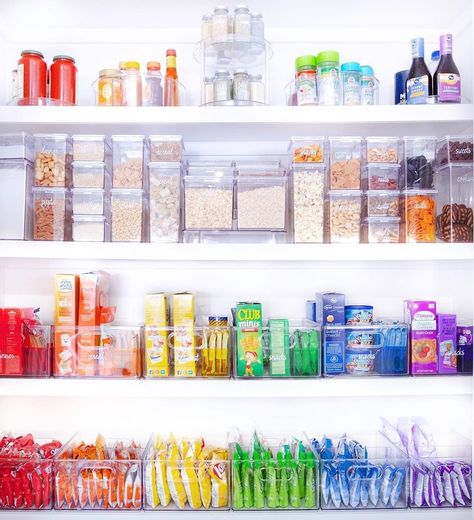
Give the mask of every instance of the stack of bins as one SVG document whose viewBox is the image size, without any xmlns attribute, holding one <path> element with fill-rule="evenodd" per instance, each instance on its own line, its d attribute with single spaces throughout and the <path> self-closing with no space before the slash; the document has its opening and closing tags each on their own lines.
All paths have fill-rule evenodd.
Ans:
<svg viewBox="0 0 474 520">
<path fill-rule="evenodd" d="M 447 136 L 437 141 L 436 154 L 436 167 L 434 179 L 435 188 L 437 192 L 436 233 L 437 239 L 443 242 L 473 242 L 473 136 Z"/>
<path fill-rule="evenodd" d="M 68 190 L 67 186 L 69 163 L 69 140 L 67 134 L 34 134 L 35 172 L 33 186 L 33 240 L 62 241 L 69 239 L 67 215 Z"/>
<path fill-rule="evenodd" d="M 366 137 L 366 153 L 367 165 L 364 171 L 363 179 L 364 197 L 364 220 L 362 230 L 362 241 L 368 243 L 398 243 L 400 239 L 399 182 L 399 137 Z"/>
<path fill-rule="evenodd" d="M 148 187 L 149 205 L 149 242 L 161 242 L 176 243 L 180 241 L 181 223 L 181 187 L 182 159 L 184 148 L 182 136 L 176 135 L 153 135 L 149 137 L 150 160 L 148 164 L 149 183 Z"/>
<path fill-rule="evenodd" d="M 322 243 L 324 239 L 324 207 L 326 170 L 325 151 L 325 137 L 301 137 L 295 136 L 291 138 L 290 147 L 292 169 L 291 174 L 292 179 L 291 190 L 291 204 L 293 219 L 293 239 L 295 243 Z"/>
<path fill-rule="evenodd" d="M 362 141 L 360 137 L 329 137 L 329 177 L 328 181 L 329 195 L 328 230 L 327 241 L 331 243 L 360 243 L 360 235 L 362 202 L 361 189 L 362 151 Z"/>
<path fill-rule="evenodd" d="M 401 173 L 401 188 L 403 189 L 401 198 L 402 206 L 402 227 L 403 241 L 409 243 L 435 243 L 436 194 L 434 187 L 434 179 L 436 136 L 409 136 L 404 138 L 404 158 Z"/>
<path fill-rule="evenodd" d="M 106 214 L 107 200 L 107 188 L 108 178 L 106 164 L 106 155 L 110 148 L 105 135 L 72 135 L 72 142 L 72 218 L 72 241 L 80 241 L 103 242 L 108 239 Z"/>
<path fill-rule="evenodd" d="M 145 184 L 144 167 L 144 161 L 145 143 L 143 135 L 114 135 L 112 139 L 113 171 L 112 176 L 111 203 L 111 241 L 116 242 L 143 242 L 144 234 L 144 188 Z"/>
</svg>

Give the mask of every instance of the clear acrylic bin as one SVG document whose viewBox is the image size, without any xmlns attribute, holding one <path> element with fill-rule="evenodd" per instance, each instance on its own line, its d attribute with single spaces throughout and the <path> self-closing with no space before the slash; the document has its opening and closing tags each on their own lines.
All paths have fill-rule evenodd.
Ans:
<svg viewBox="0 0 474 520">
<path fill-rule="evenodd" d="M 144 187 L 144 135 L 116 135 L 112 137 L 113 167 L 112 184 L 113 188 L 130 188 L 139 189 Z"/>
<path fill-rule="evenodd" d="M 397 164 L 368 164 L 363 173 L 363 182 L 362 182 L 364 189 L 373 190 L 398 190 L 399 182 L 399 176 L 400 166 Z"/>
<path fill-rule="evenodd" d="M 472 164 L 473 160 L 473 136 L 447 136 L 438 140 L 436 146 L 436 163 L 438 167 L 449 163 L 465 163 Z"/>
<path fill-rule="evenodd" d="M 329 243 L 360 243 L 360 238 L 361 213 L 362 207 L 361 192 L 357 190 L 334 190 L 329 192 Z"/>
<path fill-rule="evenodd" d="M 66 189 L 60 188 L 33 188 L 33 240 L 60 241 L 65 240 L 65 223 L 66 201 Z"/>
<path fill-rule="evenodd" d="M 181 162 L 184 150 L 183 138 L 179 135 L 149 135 L 150 155 L 150 162 Z"/>
<path fill-rule="evenodd" d="M 105 175 L 106 171 L 105 164 L 101 162 L 72 162 L 72 184 L 73 188 L 104 188 L 105 184 Z"/>
<path fill-rule="evenodd" d="M 247 244 L 277 244 L 288 243 L 289 239 L 288 233 L 284 231 L 233 231 L 210 230 L 206 231 L 183 231 L 183 243 L 218 243 Z"/>
<path fill-rule="evenodd" d="M 328 325 L 323 328 L 323 372 L 325 377 L 338 375 L 357 376 L 403 376 L 408 374 L 408 325 L 401 323 L 388 321 L 367 325 L 348 326 L 344 325 Z"/>
<path fill-rule="evenodd" d="M 74 328 L 63 326 L 55 328 L 55 343 L 54 347 L 55 369 L 55 377 L 120 378 L 139 378 L 141 374 L 141 327 L 103 325 L 99 327 L 89 327 L 83 326 Z M 66 343 L 60 344 L 64 336 Z"/>
<path fill-rule="evenodd" d="M 35 176 L 34 185 L 38 187 L 66 187 L 67 171 L 68 138 L 67 134 L 34 134 L 35 163 Z"/>
<path fill-rule="evenodd" d="M 114 242 L 141 242 L 143 234 L 142 225 L 143 227 L 143 190 L 133 189 L 111 189 L 111 240 Z"/>
<path fill-rule="evenodd" d="M 365 219 L 362 224 L 362 242 L 367 243 L 400 243 L 400 217 L 370 217 Z"/>
<path fill-rule="evenodd" d="M 434 185 L 435 154 L 437 138 L 433 136 L 412 136 L 410 137 L 404 137 L 404 160 L 402 164 L 400 185 L 402 189 L 432 189 Z"/>
<path fill-rule="evenodd" d="M 405 190 L 402 194 L 401 199 L 402 235 L 402 242 L 429 243 L 435 242 L 436 206 L 436 190 Z"/>
<path fill-rule="evenodd" d="M 435 173 L 435 187 L 437 191 L 436 200 L 436 235 L 439 240 L 446 242 L 473 242 L 473 181 L 474 175 L 472 162 L 468 164 L 453 163 L 437 169 Z"/>
<path fill-rule="evenodd" d="M 163 327 L 145 327 L 144 372 L 145 378 L 156 378 L 173 376 L 188 378 L 200 377 L 205 378 L 231 378 L 232 340 L 231 327 L 225 326 Z"/>
<path fill-rule="evenodd" d="M 104 215 L 72 215 L 72 240 L 75 241 L 100 242 L 105 242 L 105 235 L 106 224 Z"/>
<path fill-rule="evenodd" d="M 90 189 L 74 188 L 72 191 L 72 204 L 73 214 L 82 215 L 104 215 L 104 189 Z"/>
<path fill-rule="evenodd" d="M 370 190 L 365 193 L 365 205 L 366 209 L 365 214 L 369 217 L 400 217 L 400 192 L 393 190 L 382 191 L 374 190 Z"/>
<path fill-rule="evenodd" d="M 321 136 L 310 136 L 306 137 L 302 136 L 293 136 L 290 143 L 289 150 L 290 151 L 293 163 L 325 163 L 325 138 Z"/>
<path fill-rule="evenodd" d="M 330 166 L 329 179 L 329 189 L 333 190 L 346 189 L 359 190 L 361 186 L 361 146 L 362 142 L 360 137 L 329 137 L 329 162 Z"/>
<path fill-rule="evenodd" d="M 230 467 L 227 448 L 208 445 L 205 439 L 191 440 L 185 439 L 177 441 L 174 437 L 164 439 L 154 434 L 150 438 L 144 453 L 143 462 L 144 495 L 143 500 L 145 511 L 174 511 L 178 510 L 193 511 L 224 511 L 230 509 Z M 183 458 L 183 445 L 188 451 L 188 456 Z"/>
<path fill-rule="evenodd" d="M 143 449 L 132 440 L 128 439 L 104 439 L 100 435 L 94 443 L 86 444 L 79 435 L 75 435 L 59 452 L 54 459 L 55 489 L 55 501 L 54 508 L 58 510 L 140 510 L 142 506 L 142 461 Z"/>
<path fill-rule="evenodd" d="M 324 209 L 325 181 L 326 169 L 324 165 L 299 164 L 294 164 L 292 173 L 293 184 L 293 188 L 292 192 L 293 196 L 292 206 L 294 233 L 294 239 L 295 243 L 322 243 L 324 239 Z"/>
<path fill-rule="evenodd" d="M 72 136 L 72 157 L 73 161 L 89 161 L 104 162 L 106 153 L 110 148 L 105 136 L 106 135 L 92 135 L 76 134 Z"/>
<path fill-rule="evenodd" d="M 366 157 L 367 163 L 399 163 L 399 138 L 397 137 L 387 136 L 389 137 L 366 137 Z"/>
<path fill-rule="evenodd" d="M 321 371 L 320 365 L 321 361 L 321 328 L 318 323 L 307 320 L 270 319 L 265 327 L 261 328 L 258 336 L 253 338 L 244 333 L 235 332 L 234 377 L 239 378 L 253 378 L 258 377 L 281 378 L 309 378 L 320 377 Z M 254 364 L 260 365 L 263 370 L 259 369 L 261 376 L 253 372 Z M 247 345 L 252 339 L 257 344 Z"/>
<path fill-rule="evenodd" d="M 34 161 L 34 152 L 33 139 L 31 135 L 25 132 L 19 132 L 17 133 L 8 133 L 0 134 L 0 159 L 25 159 L 32 162 Z"/>
</svg>

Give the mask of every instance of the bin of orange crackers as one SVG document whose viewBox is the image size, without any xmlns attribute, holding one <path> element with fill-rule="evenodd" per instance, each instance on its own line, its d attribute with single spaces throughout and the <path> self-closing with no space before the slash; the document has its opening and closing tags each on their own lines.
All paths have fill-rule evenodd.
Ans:
<svg viewBox="0 0 474 520">
<path fill-rule="evenodd" d="M 55 490 L 55 509 L 60 510 L 139 510 L 142 506 L 142 459 L 143 451 L 139 445 L 132 440 L 116 439 L 105 439 L 100 433 L 94 442 L 87 442 L 77 435 L 63 447 L 54 460 Z"/>
</svg>

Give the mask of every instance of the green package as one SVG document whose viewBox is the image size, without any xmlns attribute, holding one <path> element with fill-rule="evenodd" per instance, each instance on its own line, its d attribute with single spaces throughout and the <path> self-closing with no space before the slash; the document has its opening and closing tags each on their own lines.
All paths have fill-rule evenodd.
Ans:
<svg viewBox="0 0 474 520">
<path fill-rule="evenodd" d="M 261 454 L 258 452 L 254 452 L 253 457 L 253 466 L 254 470 L 253 475 L 253 486 L 254 504 L 254 508 L 261 509 L 265 507 L 264 488 L 262 478 L 262 467 Z"/>
<path fill-rule="evenodd" d="M 289 508 L 288 485 L 287 466 L 282 453 L 278 451 L 277 456 L 277 467 L 278 469 L 277 474 L 279 478 L 278 495 L 278 506 L 282 508 Z"/>
<path fill-rule="evenodd" d="M 306 458 L 306 482 L 305 505 L 306 508 L 312 508 L 316 507 L 315 477 L 316 460 L 315 456 L 312 452 L 308 451 Z"/>
<path fill-rule="evenodd" d="M 306 456 L 305 449 L 303 443 L 299 440 L 298 449 L 298 467 L 297 465 L 298 480 L 299 494 L 302 499 L 305 497 L 305 486 Z"/>
<path fill-rule="evenodd" d="M 310 333 L 310 349 L 311 371 L 311 375 L 319 376 L 319 364 L 320 342 L 320 331 L 313 329 Z"/>
<path fill-rule="evenodd" d="M 248 509 L 253 507 L 252 479 L 252 471 L 248 453 L 244 452 L 243 456 L 242 469 L 242 482 L 243 498 L 244 508 Z"/>
<path fill-rule="evenodd" d="M 233 505 L 236 509 L 240 509 L 244 507 L 243 496 L 242 485 L 240 476 L 242 463 L 239 451 L 241 452 L 240 445 L 238 450 L 234 451 L 233 462 L 233 488 L 232 486 L 233 494 Z"/>
<path fill-rule="evenodd" d="M 293 376 L 302 376 L 302 367 L 303 363 L 302 354 L 302 347 L 301 332 L 297 329 L 294 334 L 293 357 Z"/>
<path fill-rule="evenodd" d="M 273 509 L 278 507 L 278 499 L 277 476 L 277 471 L 275 463 L 271 454 L 270 449 L 265 450 L 265 470 L 266 474 L 265 491 L 265 495 L 267 499 L 268 507 Z"/>
<path fill-rule="evenodd" d="M 289 452 L 286 457 L 287 460 L 285 461 L 287 468 L 289 485 L 288 487 L 289 493 L 289 497 L 290 505 L 294 508 L 300 508 L 301 504 L 297 466 L 296 461 L 292 458 Z"/>
<path fill-rule="evenodd" d="M 269 319 L 268 322 L 269 331 L 270 363 L 270 376 L 277 376 L 286 377 L 290 376 L 290 360 L 289 337 L 289 323 L 287 319 Z"/>
<path fill-rule="evenodd" d="M 263 377 L 263 356 L 262 333 L 262 308 L 260 303 L 247 303 L 243 302 L 237 304 L 235 313 L 237 364 L 237 377 Z"/>
</svg>

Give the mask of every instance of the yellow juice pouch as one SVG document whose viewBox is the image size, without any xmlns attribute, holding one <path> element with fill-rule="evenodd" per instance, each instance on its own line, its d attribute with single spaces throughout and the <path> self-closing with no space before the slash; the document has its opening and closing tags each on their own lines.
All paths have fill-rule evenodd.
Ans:
<svg viewBox="0 0 474 520">
<path fill-rule="evenodd" d="M 187 501 L 187 496 L 180 472 L 180 456 L 179 449 L 173 438 L 173 441 L 170 445 L 169 450 L 169 454 L 167 462 L 166 475 L 171 496 L 176 506 L 180 509 L 184 509 Z"/>
<path fill-rule="evenodd" d="M 208 468 L 208 472 L 211 479 L 211 506 L 214 508 L 219 508 L 226 507 L 228 502 L 228 491 L 226 469 L 226 463 L 221 459 L 216 457 L 216 453 L 214 453 L 211 460 Z"/>
<path fill-rule="evenodd" d="M 168 336 L 169 332 L 167 329 L 168 325 L 167 296 L 163 293 L 145 295 L 145 377 L 165 377 L 169 376 L 169 353 Z"/>
<path fill-rule="evenodd" d="M 173 302 L 172 306 L 173 310 L 174 344 L 174 372 L 175 376 L 184 377 L 195 377 L 197 373 L 196 354 L 194 328 L 194 295 L 190 293 L 177 293 L 173 295 Z"/>
<path fill-rule="evenodd" d="M 209 474 L 207 470 L 208 461 L 206 459 L 206 454 L 203 450 L 198 457 L 198 478 L 200 493 L 202 504 L 205 509 L 209 509 L 211 502 L 211 479 Z"/>
<path fill-rule="evenodd" d="M 202 506 L 199 484 L 196 469 L 196 460 L 193 448 L 189 447 L 186 454 L 183 458 L 183 466 L 181 470 L 181 474 L 189 505 L 193 509 L 200 509 Z"/>
</svg>

